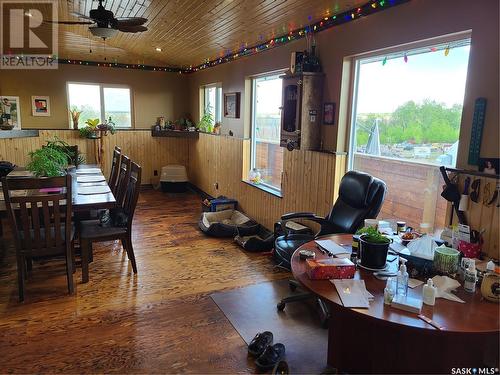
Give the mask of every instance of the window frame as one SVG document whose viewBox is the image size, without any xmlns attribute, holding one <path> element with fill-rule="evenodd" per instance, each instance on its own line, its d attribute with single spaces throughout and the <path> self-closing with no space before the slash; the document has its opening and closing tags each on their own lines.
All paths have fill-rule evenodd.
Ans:
<svg viewBox="0 0 500 375">
<path fill-rule="evenodd" d="M 251 77 L 251 100 L 250 123 L 250 170 L 255 169 L 256 155 L 256 146 L 257 140 L 255 135 L 256 125 L 255 127 L 256 109 L 256 85 L 258 80 L 277 77 L 279 78 L 284 72 L 280 70 L 266 73 Z M 272 185 L 262 182 L 259 184 L 251 184 L 278 197 L 282 197 L 282 190 L 284 166 L 283 165 L 281 173 L 281 186 L 278 188 Z M 282 103 L 280 106 L 280 114 L 281 116 Z M 280 124 L 280 133 L 281 131 L 281 122 Z M 279 139 L 277 145 L 280 145 Z M 281 91 L 281 95 L 283 95 L 282 90 Z"/>
<path fill-rule="evenodd" d="M 354 158 L 355 152 L 353 152 L 353 148 L 356 142 L 356 128 L 355 123 L 357 111 L 357 101 L 359 85 L 359 66 L 361 61 L 382 61 L 386 57 L 391 59 L 400 57 L 403 58 L 405 54 L 409 56 L 420 53 L 419 51 L 429 50 L 430 47 L 436 47 L 443 50 L 452 43 L 462 43 L 467 41 L 470 46 L 472 45 L 472 30 L 465 30 L 465 31 L 409 43 L 351 56 L 350 61 L 352 65 L 351 76 L 349 82 L 349 117 L 347 123 L 347 138 L 346 142 L 347 150 L 347 171 L 353 170 Z M 422 162 L 401 159 L 410 163 L 420 163 Z M 387 156 L 376 156 L 385 159 L 395 159 Z"/>
<path fill-rule="evenodd" d="M 133 93 L 132 89 L 129 85 L 121 84 L 113 84 L 94 82 L 89 82 L 67 81 L 66 84 L 66 89 L 68 112 L 71 110 L 70 98 L 69 87 L 70 84 L 78 85 L 97 86 L 99 87 L 100 103 L 100 121 L 103 122 L 106 120 L 105 113 L 104 88 L 120 88 L 129 90 L 130 110 L 130 115 L 131 121 L 130 126 L 120 126 L 115 124 L 115 128 L 123 130 L 130 129 L 135 129 L 135 116 L 133 102 Z M 73 129 L 72 119 L 69 116 L 69 123 L 70 129 Z"/>
<path fill-rule="evenodd" d="M 215 98 L 214 119 L 214 124 L 218 122 L 222 123 L 222 105 L 223 98 L 222 87 L 221 83 L 212 83 L 210 84 L 202 85 L 201 87 L 203 91 L 203 104 L 201 109 L 200 118 L 203 117 L 205 109 L 206 109 L 208 101 L 208 96 L 207 89 L 215 88 L 215 92 L 216 100 Z"/>
</svg>

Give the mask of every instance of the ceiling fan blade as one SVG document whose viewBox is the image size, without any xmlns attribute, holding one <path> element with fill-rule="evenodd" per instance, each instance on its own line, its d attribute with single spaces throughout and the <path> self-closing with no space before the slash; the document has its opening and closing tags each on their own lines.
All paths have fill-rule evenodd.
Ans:
<svg viewBox="0 0 500 375">
<path fill-rule="evenodd" d="M 119 31 L 123 32 L 132 33 L 143 32 L 148 30 L 148 28 L 144 26 L 140 25 L 119 25 L 116 27 Z"/>
<path fill-rule="evenodd" d="M 142 25 L 148 21 L 146 18 L 138 17 L 130 17 L 128 18 L 116 18 L 117 25 L 120 26 L 137 26 Z"/>
<path fill-rule="evenodd" d="M 47 23 L 59 24 L 72 25 L 90 25 L 95 23 L 96 22 L 80 21 L 57 21 L 45 20 L 42 22 Z"/>
<path fill-rule="evenodd" d="M 91 20 L 93 19 L 85 15 L 81 14 L 77 12 L 69 12 L 69 14 L 75 17 Z"/>
</svg>

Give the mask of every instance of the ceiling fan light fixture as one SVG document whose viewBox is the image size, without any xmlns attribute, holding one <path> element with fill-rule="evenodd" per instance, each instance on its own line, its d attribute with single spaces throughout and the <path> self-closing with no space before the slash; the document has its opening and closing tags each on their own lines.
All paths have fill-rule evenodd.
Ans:
<svg viewBox="0 0 500 375">
<path fill-rule="evenodd" d="M 106 28 L 95 26 L 93 27 L 89 27 L 89 30 L 93 36 L 99 37 L 105 39 L 113 37 L 118 31 L 118 30 L 110 28 Z"/>
</svg>

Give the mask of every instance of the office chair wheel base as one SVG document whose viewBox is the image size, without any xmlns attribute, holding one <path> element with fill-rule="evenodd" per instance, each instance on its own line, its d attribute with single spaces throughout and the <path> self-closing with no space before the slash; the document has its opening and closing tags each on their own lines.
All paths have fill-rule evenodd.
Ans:
<svg viewBox="0 0 500 375">
<path fill-rule="evenodd" d="M 282 302 L 279 302 L 277 305 L 278 312 L 279 311 L 283 311 L 285 308 L 286 304 Z"/>
</svg>

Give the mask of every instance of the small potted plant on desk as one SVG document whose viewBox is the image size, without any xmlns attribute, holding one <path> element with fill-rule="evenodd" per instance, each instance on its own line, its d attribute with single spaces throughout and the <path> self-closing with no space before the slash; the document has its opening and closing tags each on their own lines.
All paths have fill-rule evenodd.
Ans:
<svg viewBox="0 0 500 375">
<path fill-rule="evenodd" d="M 387 255 L 388 254 L 389 246 L 392 241 L 391 239 L 383 235 L 376 229 L 372 227 L 366 227 L 359 230 L 356 234 L 360 235 L 359 239 L 360 243 L 360 260 L 362 266 L 372 269 L 381 269 L 385 268 Z"/>
</svg>

